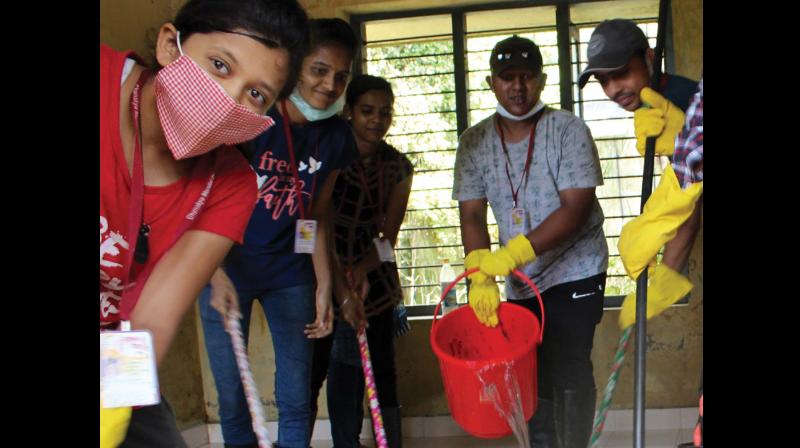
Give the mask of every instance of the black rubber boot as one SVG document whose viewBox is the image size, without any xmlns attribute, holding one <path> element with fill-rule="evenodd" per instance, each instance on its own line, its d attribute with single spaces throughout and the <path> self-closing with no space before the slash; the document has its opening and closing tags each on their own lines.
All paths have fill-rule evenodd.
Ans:
<svg viewBox="0 0 800 448">
<path fill-rule="evenodd" d="M 561 448 L 586 448 L 591 436 L 595 411 L 596 395 L 596 388 L 584 390 L 557 390 L 554 404 L 556 429 Z"/>
<path fill-rule="evenodd" d="M 531 448 L 559 448 L 558 442 L 556 436 L 554 418 L 554 404 L 552 400 L 540 398 L 539 396 L 536 410 L 534 415 L 528 423 L 530 442 Z"/>
<path fill-rule="evenodd" d="M 401 407 L 395 407 L 393 408 L 385 408 L 381 409 L 382 417 L 387 440 L 388 448 L 402 448 L 402 424 Z"/>
<path fill-rule="evenodd" d="M 258 443 L 256 442 L 254 443 L 241 445 L 231 444 L 224 444 L 224 448 L 258 448 Z M 273 446 L 277 447 L 277 444 Z"/>
</svg>

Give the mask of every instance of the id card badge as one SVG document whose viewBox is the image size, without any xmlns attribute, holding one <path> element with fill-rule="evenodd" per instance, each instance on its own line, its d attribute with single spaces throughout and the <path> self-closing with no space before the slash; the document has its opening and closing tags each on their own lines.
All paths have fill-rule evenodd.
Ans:
<svg viewBox="0 0 800 448">
<path fill-rule="evenodd" d="M 100 393 L 102 406 L 106 408 L 153 405 L 160 403 L 160 395 L 152 336 L 149 331 L 111 331 L 100 333 Z"/>
<path fill-rule="evenodd" d="M 295 242 L 294 252 L 301 254 L 312 254 L 314 251 L 316 238 L 317 222 L 316 220 L 308 220 L 300 219 L 296 221 Z"/>
<path fill-rule="evenodd" d="M 394 250 L 390 242 L 387 238 L 379 238 L 377 237 L 373 239 L 380 261 L 385 262 L 396 262 Z"/>
<path fill-rule="evenodd" d="M 511 209 L 510 224 L 510 236 L 513 237 L 517 235 L 526 233 L 526 212 L 524 209 L 515 207 Z"/>
</svg>

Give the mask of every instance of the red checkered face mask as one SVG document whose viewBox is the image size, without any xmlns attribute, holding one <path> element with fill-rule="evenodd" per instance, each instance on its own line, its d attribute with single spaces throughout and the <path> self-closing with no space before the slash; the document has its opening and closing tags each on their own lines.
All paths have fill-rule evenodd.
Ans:
<svg viewBox="0 0 800 448">
<path fill-rule="evenodd" d="M 213 79 L 189 57 L 183 54 L 180 44 L 180 36 L 178 32 L 178 45 L 181 56 L 160 70 L 155 78 L 155 95 L 159 117 L 168 146 L 176 160 L 199 156 L 208 152 L 222 145 L 232 145 L 253 139 L 275 123 L 270 117 L 256 114 L 230 97 L 223 87 Z"/>
</svg>

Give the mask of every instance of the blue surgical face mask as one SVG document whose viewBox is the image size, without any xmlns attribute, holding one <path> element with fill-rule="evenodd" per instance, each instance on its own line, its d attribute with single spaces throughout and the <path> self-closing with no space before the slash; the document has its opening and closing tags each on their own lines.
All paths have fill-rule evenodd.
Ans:
<svg viewBox="0 0 800 448">
<path fill-rule="evenodd" d="M 498 103 L 497 108 L 497 113 L 503 117 L 515 121 L 520 121 L 529 118 L 545 107 L 544 103 L 540 99 L 536 104 L 530 111 L 525 114 L 520 116 L 514 115 L 505 109 L 502 105 Z"/>
<path fill-rule="evenodd" d="M 307 120 L 311 122 L 323 120 L 340 113 L 343 108 L 345 101 L 345 96 L 342 94 L 332 105 L 325 109 L 317 109 L 310 105 L 301 95 L 296 86 L 289 98 Z"/>
</svg>

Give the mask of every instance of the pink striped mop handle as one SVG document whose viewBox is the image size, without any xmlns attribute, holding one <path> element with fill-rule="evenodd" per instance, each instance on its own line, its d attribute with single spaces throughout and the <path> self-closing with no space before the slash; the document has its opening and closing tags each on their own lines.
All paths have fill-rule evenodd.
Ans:
<svg viewBox="0 0 800 448">
<path fill-rule="evenodd" d="M 357 334 L 366 386 L 371 412 L 374 431 L 378 448 L 386 448 L 388 447 L 381 413 L 370 355 L 367 339 L 364 327 Z"/>
<path fill-rule="evenodd" d="M 369 401 L 374 431 L 377 444 L 377 448 L 388 448 L 377 392 L 365 328 L 361 327 L 357 332 L 357 334 L 366 388 Z M 352 299 L 353 297 L 356 301 L 359 296 L 355 291 L 354 285 L 353 272 L 349 267 L 346 272 L 346 278 Z"/>
<path fill-rule="evenodd" d="M 240 313 L 229 311 L 225 323 L 225 329 L 230 335 L 237 364 L 251 416 L 252 425 L 258 441 L 259 448 L 272 448 L 272 445 L 268 438 L 268 433 L 265 423 L 265 414 L 250 367 L 240 323 L 241 315 Z"/>
</svg>

